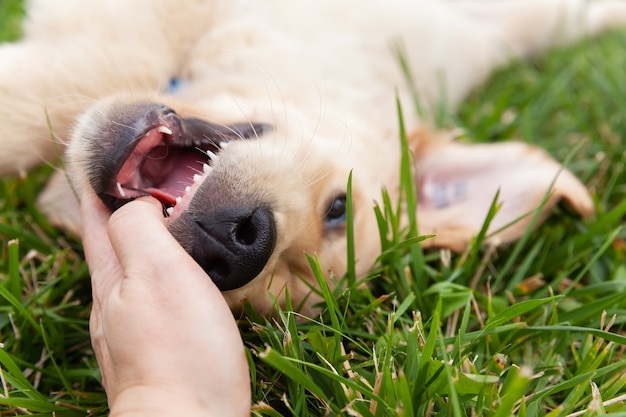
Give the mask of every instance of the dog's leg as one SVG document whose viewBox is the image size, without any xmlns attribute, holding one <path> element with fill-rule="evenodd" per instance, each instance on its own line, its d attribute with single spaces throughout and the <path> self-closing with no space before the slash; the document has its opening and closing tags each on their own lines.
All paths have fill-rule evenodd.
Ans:
<svg viewBox="0 0 626 417">
<path fill-rule="evenodd" d="M 139 92 L 143 90 L 155 91 L 159 85 L 166 84 L 175 61 L 163 51 L 163 59 L 155 60 L 141 54 L 142 45 L 120 44 L 99 45 L 70 39 L 49 44 L 28 41 L 0 46 L 0 175 L 22 174 L 31 167 L 62 155 L 77 115 L 81 113 L 98 98 L 123 90 Z M 38 200 L 38 206 L 52 224 L 77 232 L 79 215 L 77 202 L 63 169 L 57 171 Z"/>
<path fill-rule="evenodd" d="M 402 38 L 402 52 L 407 60 L 414 86 L 426 106 L 445 104 L 452 111 L 472 89 L 486 80 L 494 70 L 508 63 L 512 59 L 537 54 L 553 46 L 567 44 L 610 28 L 626 26 L 626 0 L 518 0 L 478 1 L 462 0 L 447 2 L 404 2 L 384 4 L 387 10 L 379 10 L 380 19 L 376 23 L 374 33 L 390 36 L 400 31 Z"/>
<path fill-rule="evenodd" d="M 626 2 L 622 0 L 532 0 L 476 1 L 464 0 L 453 4 L 460 12 L 492 32 L 495 39 L 500 41 L 503 47 L 513 56 L 524 57 L 539 53 L 553 46 L 565 45 L 609 29 L 626 26 Z"/>
<path fill-rule="evenodd" d="M 490 144 L 466 144 L 454 141 L 443 132 L 430 132 L 426 130 L 417 130 L 409 139 L 416 158 L 418 193 L 418 223 L 422 234 L 436 234 L 435 238 L 424 243 L 461 251 L 481 229 L 494 197 L 499 193 L 499 210 L 489 226 L 487 243 L 496 245 L 519 239 L 534 220 L 542 221 L 559 201 L 565 201 L 582 216 L 591 217 L 594 213 L 594 205 L 591 197 L 583 184 L 569 171 L 540 149 L 528 144 L 517 142 Z"/>
<path fill-rule="evenodd" d="M 61 154 L 77 114 L 81 113 L 95 99 L 125 89 L 132 91 L 141 91 L 148 88 L 153 92 L 161 84 L 166 83 L 175 61 L 164 52 L 162 59 L 150 59 L 151 53 L 142 55 L 145 45 L 132 45 L 132 40 L 125 44 L 103 44 L 74 37 L 66 40 L 58 40 L 53 43 L 25 41 L 13 44 L 0 45 L 0 150 L 0 176 L 24 172 L 31 167 Z"/>
</svg>

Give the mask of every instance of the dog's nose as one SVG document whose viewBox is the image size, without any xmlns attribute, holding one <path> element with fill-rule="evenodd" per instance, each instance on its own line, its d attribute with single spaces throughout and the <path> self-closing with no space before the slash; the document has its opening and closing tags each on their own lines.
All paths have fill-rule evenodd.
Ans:
<svg viewBox="0 0 626 417">
<path fill-rule="evenodd" d="M 276 227 L 272 210 L 263 206 L 252 209 L 240 208 L 232 208 L 216 212 L 206 212 L 200 217 L 194 218 L 196 231 L 193 235 L 195 240 L 190 254 L 203 268 L 221 291 L 236 289 L 244 285 L 253 279 L 263 270 L 273 251 L 276 243 Z"/>
</svg>

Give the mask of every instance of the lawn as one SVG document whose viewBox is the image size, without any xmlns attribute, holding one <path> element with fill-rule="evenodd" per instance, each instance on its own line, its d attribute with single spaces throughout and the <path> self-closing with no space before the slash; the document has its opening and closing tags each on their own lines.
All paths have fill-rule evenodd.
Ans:
<svg viewBox="0 0 626 417">
<path fill-rule="evenodd" d="M 401 244 L 413 235 L 411 230 L 397 230 L 394 201 L 382 209 L 389 232 L 382 239 L 386 252 L 375 269 L 366 277 L 333 278 L 338 285 L 332 290 L 319 272 L 320 287 L 326 301 L 321 317 L 296 321 L 298 315 L 286 309 L 270 321 L 251 314 L 239 322 L 249 355 L 253 387 L 253 414 L 260 416 L 303 416 L 348 415 L 370 416 L 417 415 L 561 416 L 626 415 L 626 232 L 621 228 L 626 211 L 626 180 L 623 138 L 626 134 L 626 31 L 593 39 L 528 63 L 516 63 L 494 75 L 486 86 L 474 92 L 456 115 L 441 114 L 439 124 L 463 128 L 465 140 L 475 142 L 517 139 L 541 145 L 571 169 L 592 190 L 598 211 L 595 220 L 582 221 L 566 207 L 558 207 L 547 223 L 524 236 L 520 242 L 492 251 L 482 247 L 480 237 L 463 254 L 421 249 L 418 244 Z M 106 400 L 88 334 L 90 295 L 88 274 L 79 240 L 50 227 L 35 208 L 35 198 L 51 168 L 42 166 L 24 178 L 0 179 L 0 415 L 106 416 Z M 19 38 L 20 0 L 0 1 L 0 41 Z M 414 111 L 411 103 L 403 103 L 404 112 Z"/>
</svg>

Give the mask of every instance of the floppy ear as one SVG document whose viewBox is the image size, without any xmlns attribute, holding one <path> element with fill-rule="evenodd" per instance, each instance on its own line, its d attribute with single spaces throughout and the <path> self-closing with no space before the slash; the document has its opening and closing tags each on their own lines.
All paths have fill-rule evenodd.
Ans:
<svg viewBox="0 0 626 417">
<path fill-rule="evenodd" d="M 462 251 L 481 228 L 496 194 L 500 190 L 499 200 L 500 208 L 489 226 L 488 234 L 499 231 L 487 239 L 487 243 L 496 245 L 520 238 L 528 227 L 547 194 L 547 201 L 540 210 L 539 220 L 543 220 L 562 198 L 583 217 L 591 217 L 594 213 L 593 202 L 585 186 L 571 173 L 539 148 L 524 143 L 466 144 L 453 141 L 451 135 L 420 130 L 413 134 L 409 140 L 416 159 L 418 196 L 418 222 L 420 234 L 436 234 L 435 238 L 424 241 L 426 245 L 449 248 L 456 251 Z M 498 230 L 516 220 L 516 222 L 502 230 Z"/>
<path fill-rule="evenodd" d="M 64 229 L 77 236 L 80 234 L 80 207 L 76 196 L 68 180 L 67 175 L 61 168 L 53 173 L 44 189 L 39 195 L 37 201 L 37 206 L 53 226 Z"/>
</svg>

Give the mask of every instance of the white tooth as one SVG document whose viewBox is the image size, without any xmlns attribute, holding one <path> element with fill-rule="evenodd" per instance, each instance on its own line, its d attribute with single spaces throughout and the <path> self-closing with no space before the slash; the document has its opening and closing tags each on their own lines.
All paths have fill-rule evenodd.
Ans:
<svg viewBox="0 0 626 417">
<path fill-rule="evenodd" d="M 210 171 L 211 167 L 209 165 L 205 163 L 204 165 L 203 163 L 203 169 L 204 173 L 208 173 Z"/>
<path fill-rule="evenodd" d="M 226 148 L 229 144 L 229 142 L 223 141 L 224 142 L 220 142 L 219 145 L 220 148 Z"/>
<path fill-rule="evenodd" d="M 190 186 L 186 186 L 185 189 L 185 193 L 189 193 L 191 189 L 191 188 Z"/>
<path fill-rule="evenodd" d="M 166 210 L 166 211 L 168 215 L 168 216 L 172 216 L 174 211 L 174 207 L 168 207 Z"/>
<path fill-rule="evenodd" d="M 125 197 L 126 196 L 125 192 L 122 187 L 120 183 L 118 181 L 117 183 L 117 187 L 119 194 L 120 192 L 121 197 Z"/>
<path fill-rule="evenodd" d="M 193 178 L 194 182 L 199 182 L 201 178 L 201 175 L 197 174 L 194 174 Z"/>
<path fill-rule="evenodd" d="M 157 129 L 158 132 L 163 133 L 168 135 L 172 135 L 173 132 L 166 126 L 162 125 L 160 126 L 158 126 Z"/>
<path fill-rule="evenodd" d="M 210 158 L 211 160 L 215 160 L 217 159 L 217 155 L 209 150 L 207 150 L 206 153 Z"/>
<path fill-rule="evenodd" d="M 182 197 L 178 196 L 180 197 L 176 197 L 175 202 L 176 200 L 176 204 L 177 204 L 181 203 L 182 199 Z"/>
</svg>

